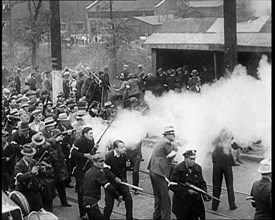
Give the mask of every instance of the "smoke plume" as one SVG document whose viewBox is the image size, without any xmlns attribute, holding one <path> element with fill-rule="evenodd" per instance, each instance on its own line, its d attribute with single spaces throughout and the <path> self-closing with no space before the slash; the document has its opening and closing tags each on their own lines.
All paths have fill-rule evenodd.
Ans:
<svg viewBox="0 0 275 220">
<path fill-rule="evenodd" d="M 203 85 L 200 93 L 195 93 L 187 91 L 180 93 L 176 93 L 171 91 L 160 97 L 156 97 L 150 92 L 146 93 L 145 100 L 149 106 L 149 111 L 144 115 L 139 112 L 120 109 L 117 114 L 116 119 L 110 127 L 102 139 L 100 146 L 100 151 L 105 151 L 107 146 L 116 139 L 120 139 L 124 141 L 128 147 L 132 147 L 147 136 L 161 136 L 165 127 L 170 125 L 174 126 L 180 153 L 177 155 L 182 155 L 182 152 L 189 149 L 193 149 L 197 150 L 198 162 L 203 162 L 203 159 L 207 153 L 213 150 L 212 143 L 222 129 L 226 129 L 233 135 L 236 142 L 244 146 L 248 146 L 253 142 L 261 139 L 265 150 L 265 156 L 271 155 L 271 65 L 267 62 L 267 58 L 264 54 L 259 64 L 258 71 L 259 80 L 247 74 L 245 67 L 238 65 L 230 76 L 226 78 L 222 78 L 210 85 Z M 95 132 L 95 139 L 97 140 L 107 126 L 107 124 L 98 119 L 88 119 Z"/>
</svg>

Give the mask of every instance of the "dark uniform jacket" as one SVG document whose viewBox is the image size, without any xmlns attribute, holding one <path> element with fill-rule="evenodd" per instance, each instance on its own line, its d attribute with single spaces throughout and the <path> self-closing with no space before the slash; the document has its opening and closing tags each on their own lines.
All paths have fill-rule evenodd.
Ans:
<svg viewBox="0 0 275 220">
<path fill-rule="evenodd" d="M 102 186 L 112 195 L 116 198 L 118 198 L 119 194 L 109 182 L 106 175 L 105 175 L 104 171 L 94 166 L 92 166 L 84 175 L 82 188 L 83 190 L 83 199 L 85 204 L 85 202 L 92 205 L 98 202 L 101 198 L 101 186 Z"/>
<path fill-rule="evenodd" d="M 255 207 L 255 212 L 254 219 L 272 219 L 272 193 L 271 195 L 272 189 L 272 182 L 267 178 L 262 178 L 261 180 L 254 182 L 251 190 L 251 194 L 250 195 L 254 197 L 254 202 L 252 202 L 252 206 Z"/>
<path fill-rule="evenodd" d="M 181 185 L 175 185 L 168 187 L 174 192 L 173 199 L 173 213 L 185 213 L 189 210 L 193 210 L 197 215 L 202 217 L 202 219 L 205 219 L 205 214 L 204 205 L 200 194 L 191 195 L 187 192 L 189 188 Z M 207 186 L 202 174 L 202 170 L 201 166 L 195 163 L 190 172 L 187 167 L 185 161 L 183 161 L 175 167 L 171 176 L 171 182 L 183 183 L 183 184 L 187 182 L 207 192 Z"/>
</svg>

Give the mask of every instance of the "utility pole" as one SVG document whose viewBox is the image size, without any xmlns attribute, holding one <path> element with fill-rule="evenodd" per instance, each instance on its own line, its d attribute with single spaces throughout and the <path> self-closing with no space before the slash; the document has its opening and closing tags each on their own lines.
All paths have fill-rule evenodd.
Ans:
<svg viewBox="0 0 275 220">
<path fill-rule="evenodd" d="M 60 22 L 60 9 L 59 0 L 49 0 L 50 5 L 51 17 L 50 23 L 51 37 L 51 47 L 52 65 L 52 69 L 55 70 L 61 70 L 62 68 L 61 46 L 61 41 Z"/>
<path fill-rule="evenodd" d="M 112 77 L 113 80 L 117 75 L 117 60 L 116 47 L 115 30 L 113 19 L 112 6 L 112 0 L 109 0 L 110 6 L 110 17 L 112 28 L 112 55 L 111 60 L 112 68 L 112 72 L 113 72 L 111 77 Z"/>
<path fill-rule="evenodd" d="M 224 63 L 225 73 L 229 72 L 228 71 L 232 72 L 237 63 L 237 39 L 236 22 L 237 24 L 236 17 L 236 0 L 223 0 L 224 10 Z"/>
<path fill-rule="evenodd" d="M 49 0 L 50 5 L 51 17 L 50 23 L 51 37 L 51 51 L 52 71 L 52 78 L 53 92 L 52 97 L 55 104 L 57 100 L 57 96 L 58 92 L 62 92 L 63 90 L 63 79 L 62 72 L 59 70 L 62 70 L 62 66 L 61 47 L 61 38 L 60 17 L 60 9 L 59 0 Z"/>
</svg>

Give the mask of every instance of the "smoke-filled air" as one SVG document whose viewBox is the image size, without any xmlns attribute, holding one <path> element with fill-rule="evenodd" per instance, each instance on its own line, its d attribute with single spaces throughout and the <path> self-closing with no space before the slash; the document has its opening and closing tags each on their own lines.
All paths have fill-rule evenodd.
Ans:
<svg viewBox="0 0 275 220">
<path fill-rule="evenodd" d="M 99 151 L 105 151 L 107 145 L 117 139 L 123 140 L 128 147 L 133 147 L 139 142 L 147 136 L 157 136 L 161 137 L 165 126 L 171 125 L 174 126 L 176 134 L 176 142 L 179 147 L 179 153 L 192 148 L 197 150 L 198 161 L 203 162 L 203 159 L 207 153 L 213 150 L 212 143 L 222 129 L 228 130 L 233 136 L 236 141 L 243 146 L 247 146 L 256 140 L 261 140 L 265 151 L 265 156 L 271 156 L 271 64 L 267 62 L 267 58 L 264 54 L 259 63 L 258 72 L 259 80 L 247 74 L 246 68 L 240 65 L 236 66 L 232 74 L 225 78 L 221 78 L 210 85 L 206 84 L 202 86 L 201 93 L 195 93 L 187 91 L 180 93 L 176 93 L 172 91 L 160 97 L 156 97 L 151 93 L 146 93 L 145 100 L 149 106 L 149 110 L 144 115 L 139 112 L 120 109 L 117 114 L 115 120 L 101 140 Z M 86 118 L 86 122 L 92 126 L 94 130 L 95 141 L 97 141 L 107 125 L 99 119 Z"/>
</svg>

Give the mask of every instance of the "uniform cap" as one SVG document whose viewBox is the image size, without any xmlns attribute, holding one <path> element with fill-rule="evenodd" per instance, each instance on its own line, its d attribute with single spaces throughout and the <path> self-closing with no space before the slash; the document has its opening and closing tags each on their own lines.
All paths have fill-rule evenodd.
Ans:
<svg viewBox="0 0 275 220">
<path fill-rule="evenodd" d="M 188 150 L 184 152 L 183 155 L 185 158 L 190 158 L 191 157 L 196 158 L 196 150 Z"/>
</svg>

